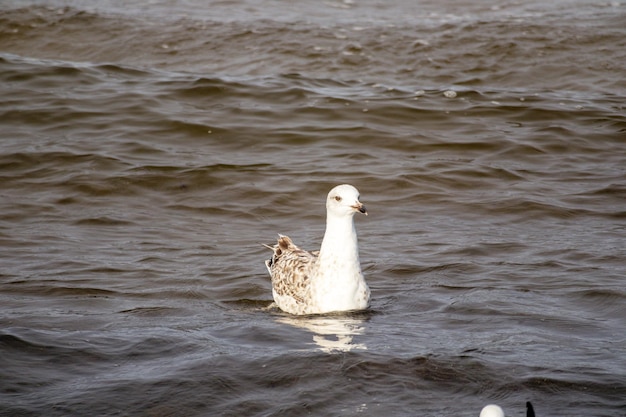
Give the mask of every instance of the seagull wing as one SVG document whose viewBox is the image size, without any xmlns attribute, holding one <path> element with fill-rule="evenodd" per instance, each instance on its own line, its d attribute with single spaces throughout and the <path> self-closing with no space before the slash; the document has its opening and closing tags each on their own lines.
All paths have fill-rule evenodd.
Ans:
<svg viewBox="0 0 626 417">
<path fill-rule="evenodd" d="M 301 249 L 294 244 L 288 236 L 279 235 L 277 244 L 269 248 L 274 251 L 273 257 L 265 262 L 271 277 L 272 286 L 275 293 L 281 297 L 287 297 L 291 298 L 298 303 L 304 304 L 310 287 L 311 277 L 317 258 L 313 253 Z"/>
</svg>

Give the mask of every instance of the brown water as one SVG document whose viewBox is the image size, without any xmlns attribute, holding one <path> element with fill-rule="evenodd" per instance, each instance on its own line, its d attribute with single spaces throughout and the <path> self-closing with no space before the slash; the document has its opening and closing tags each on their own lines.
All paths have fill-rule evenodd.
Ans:
<svg viewBox="0 0 626 417">
<path fill-rule="evenodd" d="M 332 1 L 328 2 L 228 1 L 5 1 L 0 3 L 0 416 L 304 416 L 476 416 L 487 402 L 500 404 L 510 416 L 524 416 L 524 401 L 532 401 L 538 416 L 626 416 L 626 3 L 593 1 Z M 366 313 L 297 319 L 270 308 L 271 286 L 263 263 L 278 232 L 290 235 L 302 248 L 317 249 L 324 230 L 324 197 L 332 186 L 346 181 L 358 187 L 371 215 L 357 220 L 363 268 L 372 291 L 372 308 Z"/>
</svg>

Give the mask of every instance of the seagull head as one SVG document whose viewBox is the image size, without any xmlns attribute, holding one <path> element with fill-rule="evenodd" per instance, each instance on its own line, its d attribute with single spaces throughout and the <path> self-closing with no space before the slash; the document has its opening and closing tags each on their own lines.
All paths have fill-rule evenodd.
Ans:
<svg viewBox="0 0 626 417">
<path fill-rule="evenodd" d="M 367 215 L 367 211 L 364 205 L 359 200 L 360 196 L 358 190 L 353 186 L 348 184 L 345 184 L 334 187 L 329 193 L 326 202 L 326 206 L 328 213 L 332 213 L 336 215 L 345 216 L 347 215 L 352 216 L 354 213 L 359 212 Z"/>
<path fill-rule="evenodd" d="M 505 415 L 501 407 L 497 405 L 491 404 L 486 406 L 482 409 L 479 417 L 505 417 Z"/>
</svg>

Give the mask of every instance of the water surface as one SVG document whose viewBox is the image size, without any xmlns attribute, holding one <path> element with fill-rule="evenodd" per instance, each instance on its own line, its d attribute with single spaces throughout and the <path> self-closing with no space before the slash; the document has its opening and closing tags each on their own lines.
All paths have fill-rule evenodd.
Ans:
<svg viewBox="0 0 626 417">
<path fill-rule="evenodd" d="M 304 416 L 477 416 L 484 405 L 497 402 L 511 416 L 525 416 L 525 401 L 532 401 L 538 416 L 617 416 L 626 414 L 625 232 L 626 208 L 626 84 L 626 6 L 620 2 L 576 1 L 311 2 L 243 1 L 66 2 L 52 1 L 3 1 L 0 11 L 0 416 L 204 416 L 215 415 Z M 357 218 L 362 267 L 372 291 L 372 309 L 362 313 L 294 318 L 271 308 L 271 289 L 264 263 L 277 232 L 290 235 L 303 249 L 318 249 L 324 230 L 324 197 L 334 185 L 347 182 L 356 186 L 371 215 Z"/>
</svg>

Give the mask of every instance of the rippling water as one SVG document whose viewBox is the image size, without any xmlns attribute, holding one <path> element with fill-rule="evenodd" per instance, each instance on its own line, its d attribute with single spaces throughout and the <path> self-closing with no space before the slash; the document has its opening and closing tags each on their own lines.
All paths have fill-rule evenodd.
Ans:
<svg viewBox="0 0 626 417">
<path fill-rule="evenodd" d="M 578 1 L 344 1 L 293 3 L 270 1 L 9 1 L 0 7 L 0 416 L 159 416 L 258 415 L 477 416 L 484 404 L 498 403 L 512 416 L 525 416 L 524 402 L 532 401 L 538 416 L 617 416 L 626 414 L 626 241 L 626 5 L 622 2 Z M 324 231 L 324 196 L 333 185 L 346 182 L 357 185 L 371 216 L 357 218 L 362 265 L 372 292 L 372 308 L 364 313 L 294 318 L 271 308 L 271 290 L 264 262 L 277 232 L 288 234 L 303 248 L 317 249 Z"/>
</svg>

